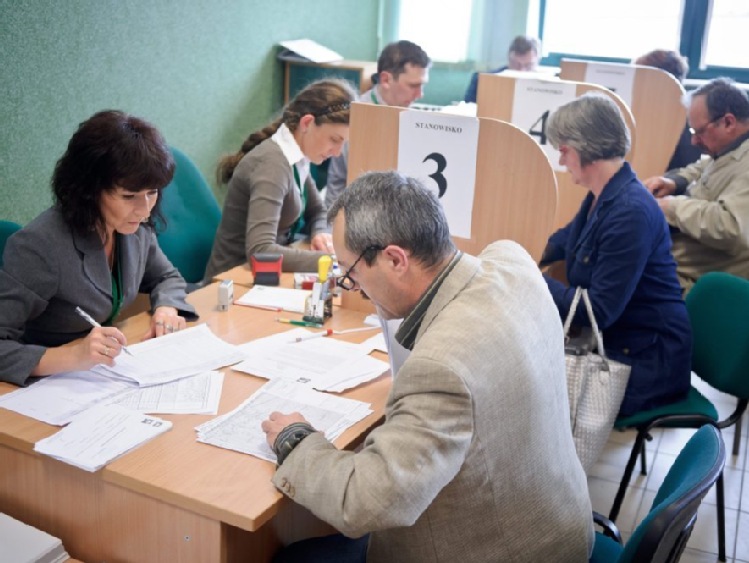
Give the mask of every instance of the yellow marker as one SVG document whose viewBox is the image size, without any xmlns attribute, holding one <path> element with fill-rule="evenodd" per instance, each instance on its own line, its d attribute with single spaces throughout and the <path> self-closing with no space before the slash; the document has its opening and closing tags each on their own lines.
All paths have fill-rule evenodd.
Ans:
<svg viewBox="0 0 749 563">
<path fill-rule="evenodd" d="M 319 258 L 318 263 L 318 282 L 326 282 L 328 278 L 328 273 L 332 265 L 332 258 L 328 255 L 324 255 Z"/>
</svg>

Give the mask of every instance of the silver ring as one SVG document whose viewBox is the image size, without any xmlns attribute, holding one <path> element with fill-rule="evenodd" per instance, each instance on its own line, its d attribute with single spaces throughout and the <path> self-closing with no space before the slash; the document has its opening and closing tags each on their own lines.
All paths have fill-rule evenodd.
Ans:
<svg viewBox="0 0 749 563">
<path fill-rule="evenodd" d="M 174 332 L 174 327 L 171 325 L 165 325 L 165 329 L 170 332 Z"/>
<path fill-rule="evenodd" d="M 164 326 L 164 322 L 162 321 L 157 321 L 153 324 L 155 324 L 155 326 Z"/>
<path fill-rule="evenodd" d="M 109 357 L 110 348 L 105 346 L 105 349 L 103 353 L 105 356 Z"/>
</svg>

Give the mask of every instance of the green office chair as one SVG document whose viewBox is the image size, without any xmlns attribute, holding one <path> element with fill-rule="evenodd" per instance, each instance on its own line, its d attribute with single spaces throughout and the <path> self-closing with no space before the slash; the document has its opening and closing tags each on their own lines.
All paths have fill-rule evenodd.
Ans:
<svg viewBox="0 0 749 563">
<path fill-rule="evenodd" d="M 202 280 L 211 251 L 221 215 L 221 210 L 210 187 L 200 172 L 190 159 L 178 149 L 170 147 L 176 163 L 175 175 L 172 181 L 162 192 L 161 210 L 166 219 L 166 228 L 157 234 L 160 247 L 169 259 L 189 284 L 196 284 Z"/>
<path fill-rule="evenodd" d="M 11 221 L 0 220 L 0 267 L 2 267 L 3 261 L 3 254 L 5 245 L 7 240 L 10 236 L 21 228 L 21 225 Z"/>
<path fill-rule="evenodd" d="M 703 498 L 722 473 L 726 454 L 721 434 L 714 426 L 709 424 L 701 427 L 690 439 L 675 460 L 658 491 L 648 514 L 637 527 L 625 545 L 621 545 L 621 537 L 616 527 L 600 515 L 594 514 L 595 521 L 604 527 L 605 533 L 596 533 L 591 563 L 637 563 L 641 562 L 672 563 L 678 561 L 686 545 L 696 521 L 698 509 Z"/>
<path fill-rule="evenodd" d="M 749 403 L 749 281 L 723 272 L 712 272 L 701 277 L 687 296 L 686 303 L 692 327 L 693 336 L 692 369 L 699 377 L 719 391 L 732 395 L 738 399 L 737 408 L 726 418 L 719 421 L 717 408 L 692 386 L 686 399 L 676 403 L 617 419 L 614 428 L 636 428 L 637 435 L 608 519 L 615 522 L 620 510 L 638 455 L 641 457 L 641 474 L 646 475 L 645 440 L 651 440 L 650 430 L 657 427 L 697 428 L 705 424 L 712 424 L 721 429 L 737 424 Z M 725 521 L 723 480 L 721 475 L 718 479 L 716 488 L 719 543 L 719 559 L 725 562 Z"/>
</svg>

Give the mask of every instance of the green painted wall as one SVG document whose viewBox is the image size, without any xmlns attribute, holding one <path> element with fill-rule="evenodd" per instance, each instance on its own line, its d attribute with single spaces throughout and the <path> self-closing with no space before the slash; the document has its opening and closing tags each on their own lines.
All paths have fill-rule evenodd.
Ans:
<svg viewBox="0 0 749 563">
<path fill-rule="evenodd" d="M 188 153 L 211 182 L 218 156 L 236 149 L 249 132 L 265 124 L 282 105 L 282 65 L 275 59 L 278 41 L 306 37 L 317 41 L 351 59 L 375 60 L 378 0 L 82 0 L 0 0 L 0 218 L 26 223 L 51 204 L 49 181 L 56 160 L 60 157 L 77 125 L 98 110 L 112 108 L 127 111 L 153 122 L 171 143 Z"/>
</svg>

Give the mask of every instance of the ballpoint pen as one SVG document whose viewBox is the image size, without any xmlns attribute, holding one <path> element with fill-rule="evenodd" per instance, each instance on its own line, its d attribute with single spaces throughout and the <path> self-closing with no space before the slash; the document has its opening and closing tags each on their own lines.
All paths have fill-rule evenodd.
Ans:
<svg viewBox="0 0 749 563">
<path fill-rule="evenodd" d="M 317 328 L 323 328 L 323 324 L 306 321 L 294 320 L 282 318 L 276 318 L 277 321 L 280 322 L 297 326 Z"/>
<path fill-rule="evenodd" d="M 298 337 L 295 338 L 294 343 L 297 343 L 311 339 L 329 336 L 333 334 L 333 329 L 327 329 L 323 331 L 316 333 Z"/>
<path fill-rule="evenodd" d="M 101 328 L 101 325 L 87 313 L 84 310 L 77 306 L 75 310 L 77 314 L 89 323 L 93 327 L 97 328 Z M 122 346 L 121 349 L 130 356 L 134 355 L 128 350 L 126 346 Z M 108 337 L 110 338 L 116 341 L 116 338 L 112 337 Z"/>
</svg>

